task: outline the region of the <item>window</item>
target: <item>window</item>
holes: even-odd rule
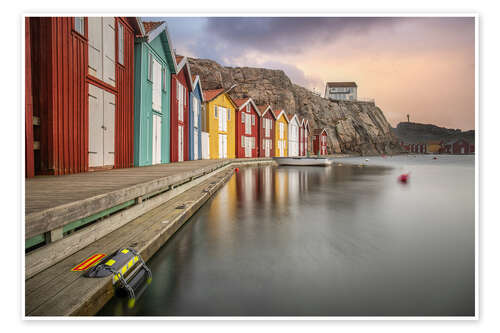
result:
[[[153,80],[153,57],[151,53],[148,53],[148,80],[151,81]]]
[[[179,121],[183,121],[184,110],[183,106],[185,105],[185,87],[177,80],[177,88],[178,108],[178,119]]]
[[[248,103],[246,107],[246,112],[248,112],[249,114],[250,110],[250,106]]]
[[[194,128],[198,128],[198,99],[195,97],[193,97],[193,116],[194,120],[193,123]]]
[[[161,69],[162,71],[161,65],[154,59],[153,58],[152,67],[152,84],[153,82],[152,89],[152,106],[153,110],[160,112],[161,112],[162,97],[161,94],[161,80],[162,74]]]
[[[85,34],[84,17],[75,17],[75,25],[74,27],[75,31],[84,36]]]
[[[230,109],[227,109],[228,114],[227,115],[227,120],[230,121],[230,118],[231,114]]]
[[[256,125],[255,124],[255,115],[252,115],[252,126]]]
[[[241,115],[241,120],[242,124],[246,122],[245,121],[246,115],[242,113],[240,113]]]
[[[120,23],[118,23],[118,60],[119,64],[124,64],[124,29],[122,24]]]
[[[214,108],[214,118],[216,118],[217,120],[218,116],[218,108],[216,105]]]
[[[245,145],[245,141],[246,137],[245,136],[241,136],[241,145],[244,149]]]

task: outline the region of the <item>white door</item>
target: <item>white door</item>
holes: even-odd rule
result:
[[[219,158],[227,158],[227,135],[223,134],[219,134]]]
[[[270,152],[271,140],[267,139],[265,139],[265,155],[266,157],[270,157]]]
[[[250,137],[245,137],[245,157],[252,157],[252,138]]]
[[[152,164],[157,164],[161,163],[161,116],[157,115],[153,115],[153,121],[152,140],[153,144],[152,145]]]
[[[104,90],[104,102],[103,125],[104,125],[103,132],[103,137],[104,165],[107,166],[114,165],[114,151],[115,145],[114,143],[115,135],[114,131],[115,127],[115,95],[112,94]]]
[[[88,149],[89,167],[103,166],[103,128],[102,130],[103,122],[103,90],[91,85],[89,85],[88,99],[89,107],[88,125],[89,137]]]
[[[178,126],[178,160],[179,162],[184,161],[184,154],[183,156],[184,150],[184,135],[183,130],[184,130],[183,126]]]
[[[197,160],[198,158],[198,130],[195,129],[194,132],[193,140],[194,140],[193,145],[194,151],[194,155],[193,153],[194,160]]]
[[[460,153],[463,154],[465,154],[465,147],[461,147],[460,149]]]
[[[114,138],[115,116],[115,97],[114,95],[95,86],[89,84],[89,91],[88,95],[89,105],[89,148],[88,152],[89,156],[89,167],[95,167],[110,166],[114,165]]]

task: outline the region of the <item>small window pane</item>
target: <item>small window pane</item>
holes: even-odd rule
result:
[[[149,53],[148,56],[149,57],[148,62],[148,80],[152,81],[153,71],[153,57],[151,53]]]
[[[75,17],[75,31],[82,35],[85,35],[84,22],[84,17]]]

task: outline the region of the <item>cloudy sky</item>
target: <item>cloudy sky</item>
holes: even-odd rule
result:
[[[410,120],[466,130],[474,128],[474,18],[431,18],[405,17],[401,18],[379,17],[328,17],[166,17],[157,19],[167,20],[176,53],[194,57],[211,59],[227,66],[246,66],[263,67],[284,70],[294,83],[323,92],[326,81],[357,81],[359,97],[375,98],[376,102],[393,126],[402,121],[406,121],[406,114],[410,114]]]

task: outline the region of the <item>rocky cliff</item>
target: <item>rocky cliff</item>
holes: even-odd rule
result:
[[[442,140],[446,142],[460,139],[464,139],[470,142],[474,142],[475,138],[475,130],[466,131],[462,131],[459,129],[450,129],[430,124],[426,124],[409,122],[402,122],[397,125],[397,127],[392,129],[397,139],[406,143],[421,143],[431,141],[440,141]]]
[[[311,128],[326,128],[328,133],[328,153],[334,153],[387,154],[402,152],[396,138],[391,131],[391,127],[381,110],[373,103],[364,102],[332,101],[323,98],[304,88],[293,83],[282,70],[243,67],[239,68],[224,67],[211,60],[189,58],[190,67],[193,75],[199,75],[204,90],[223,88],[227,89],[236,84],[230,93],[232,97],[239,98],[251,97],[257,105],[270,104],[273,109],[285,109],[288,114],[296,114],[309,120]]]

